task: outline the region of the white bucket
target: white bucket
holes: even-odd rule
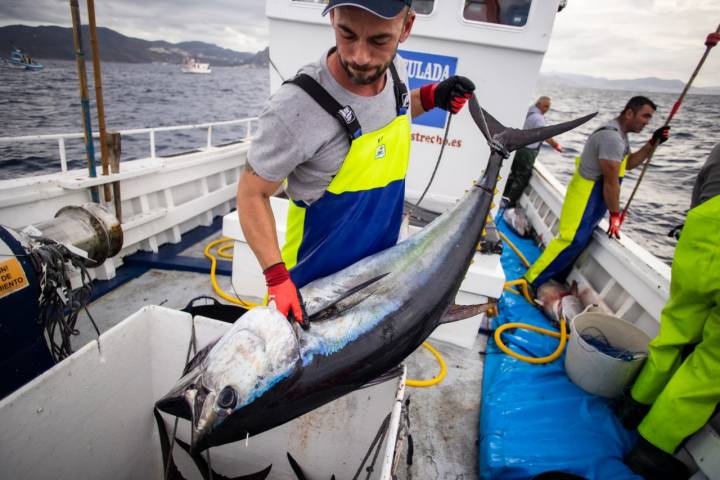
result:
[[[620,395],[625,387],[636,376],[647,355],[637,355],[631,360],[616,358],[601,352],[583,339],[580,335],[587,334],[595,336],[602,334],[613,348],[634,353],[646,353],[650,337],[633,324],[606,313],[586,312],[575,317],[572,323],[565,361],[565,369],[571,380],[586,392],[608,398],[614,398]]]

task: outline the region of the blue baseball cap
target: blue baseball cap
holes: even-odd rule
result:
[[[391,19],[400,13],[404,7],[412,5],[412,0],[330,0],[322,15],[326,15],[331,9],[341,6],[352,6],[364,9],[384,19]]]

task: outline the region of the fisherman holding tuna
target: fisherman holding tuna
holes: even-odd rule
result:
[[[541,255],[525,274],[525,278],[535,289],[552,278],[563,283],[574,263],[590,241],[593,232],[606,212],[610,211],[608,235],[619,239],[624,216],[619,211],[620,184],[626,171],[642,164],[652,153],[657,145],[665,142],[669,137],[669,125],[657,129],[643,147],[631,153],[627,137],[628,133],[640,133],[651,120],[657,108],[651,100],[643,96],[635,96],[630,99],[618,117],[593,132],[588,139],[581,156],[577,158],[575,172],[568,186],[559,221],[558,236],[549,243]]]
[[[268,299],[283,314],[307,327],[298,289],[316,279],[336,272],[397,242],[401,222],[411,138],[410,119],[436,107],[457,114],[474,92],[475,85],[465,77],[453,76],[408,92],[406,63],[397,54],[398,47],[410,34],[416,16],[411,7],[412,0],[330,0],[322,15],[329,14],[337,43],[316,62],[302,67],[297,76],[285,83],[273,94],[260,117],[258,131],[248,154],[246,168],[239,181],[237,203],[243,233],[263,269],[268,289]],[[282,185],[291,200],[288,215],[285,245],[280,249],[269,199]]]

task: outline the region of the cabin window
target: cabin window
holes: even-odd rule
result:
[[[414,0],[412,4],[413,10],[418,14],[424,15],[428,15],[432,12],[434,8],[435,0]]]
[[[500,24],[518,27],[524,26],[527,22],[528,17],[532,0],[465,0],[465,4],[463,10],[463,18],[470,21]]]

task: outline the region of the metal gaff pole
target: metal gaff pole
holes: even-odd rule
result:
[[[85,148],[89,172],[89,177],[96,177],[95,158],[94,146],[93,142],[89,100],[87,84],[87,78],[84,55],[82,46],[80,12],[79,11],[78,0],[70,0],[70,4],[73,26],[73,37],[80,88],[81,104],[83,116]],[[99,204],[99,198],[96,186],[91,188],[92,201]]]
[[[109,168],[108,145],[106,137],[106,129],[104,107],[104,103],[102,89],[101,66],[100,62],[95,15],[94,0],[87,0],[88,15],[92,54],[95,92],[99,128],[102,166],[102,175],[106,176],[109,172]],[[111,192],[109,184],[104,184],[104,200],[108,203],[111,199]]]
[[[698,74],[708,55],[713,46],[714,45],[707,45],[704,53],[678,99],[675,103],[663,126],[668,126],[680,107],[684,98],[693,82]],[[652,159],[657,145],[653,145],[647,159],[644,163],[643,167],[631,194],[622,212],[622,218],[624,218],[643,178],[648,166]],[[720,23],[716,29],[716,33],[720,33]]]

